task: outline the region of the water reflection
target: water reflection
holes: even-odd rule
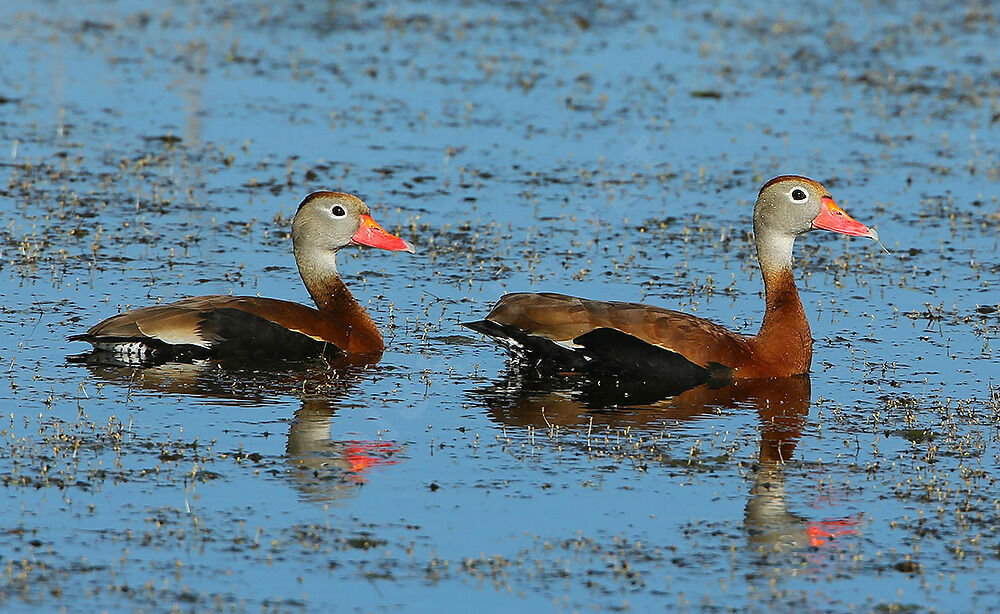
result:
[[[213,361],[199,361],[192,363],[167,363],[139,368],[125,365],[90,362],[85,365],[96,380],[120,386],[130,392],[135,389],[188,397],[212,399],[214,405],[232,405],[244,407],[259,407],[274,404],[276,398],[292,396],[301,399],[301,405],[290,421],[284,458],[287,475],[304,500],[316,502],[328,501],[350,497],[375,474],[369,470],[377,466],[397,463],[400,448],[392,441],[333,440],[330,434],[334,416],[346,397],[362,383],[367,370],[359,367],[332,367],[326,361],[318,360],[283,363],[281,370],[265,371],[248,368],[243,365]]]
[[[814,521],[788,511],[785,486],[785,462],[791,460],[809,412],[811,387],[808,375],[752,381],[739,381],[720,387],[700,386],[672,396],[653,386],[571,377],[542,376],[513,369],[505,374],[491,386],[469,392],[486,403],[491,420],[510,426],[529,426],[541,429],[557,427],[572,428],[616,427],[648,430],[668,428],[673,424],[712,416],[724,409],[754,409],[758,415],[760,436],[758,459],[744,514],[744,528],[749,546],[767,559],[770,554],[797,550],[810,546],[821,546],[841,535],[853,532],[854,519]]]
[[[303,399],[302,405],[291,422],[286,447],[286,458],[292,470],[291,476],[296,487],[305,499],[311,501],[327,501],[352,495],[373,476],[367,470],[379,465],[395,464],[400,448],[390,441],[332,440],[330,434],[334,416],[339,405],[338,399],[322,398]]]

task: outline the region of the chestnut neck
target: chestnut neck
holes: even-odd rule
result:
[[[320,312],[350,327],[350,337],[362,337],[376,342],[380,348],[383,344],[383,338],[378,328],[367,312],[349,290],[340,275],[337,269],[335,252],[318,254],[313,251],[295,246],[294,250],[300,276],[309,293]],[[352,339],[351,346],[355,343]]]
[[[812,355],[812,340],[810,328],[797,290],[791,266],[794,236],[771,232],[764,229],[756,235],[757,251],[764,283],[766,308],[760,329],[754,339],[759,359],[774,363],[784,375],[794,375],[808,372]]]

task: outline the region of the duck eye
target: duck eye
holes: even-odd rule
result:
[[[796,202],[803,202],[808,198],[807,194],[803,189],[799,188],[794,188],[790,193],[791,199]]]
[[[334,217],[340,218],[345,216],[346,212],[344,208],[339,205],[335,205],[331,211]]]

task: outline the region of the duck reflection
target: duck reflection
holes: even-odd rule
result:
[[[297,488],[307,501],[326,501],[352,494],[369,480],[371,467],[395,464],[400,448],[392,442],[382,441],[349,440],[333,441],[330,436],[333,419],[340,401],[325,397],[305,399],[291,423],[286,448],[286,459],[292,470],[291,475]]]
[[[316,502],[329,501],[350,497],[375,474],[371,470],[377,466],[395,464],[400,449],[393,441],[333,440],[330,434],[334,416],[346,396],[359,386],[368,370],[362,367],[333,366],[321,359],[283,363],[280,370],[266,371],[235,363],[204,361],[189,363],[174,362],[138,367],[112,362],[88,362],[84,365],[98,381],[118,385],[129,390],[139,389],[171,395],[210,399],[222,405],[263,406],[283,395],[301,398],[301,405],[290,421],[284,458],[287,475],[304,500]]]
[[[587,427],[664,428],[676,423],[709,417],[724,409],[744,408],[757,410],[760,429],[760,449],[744,516],[744,527],[749,545],[763,552],[795,550],[808,546],[820,546],[841,535],[852,532],[857,520],[849,519],[814,521],[788,511],[785,490],[785,462],[791,460],[809,412],[811,387],[809,375],[759,380],[744,380],[717,387],[704,385],[676,394],[670,388],[660,389],[645,382],[639,383],[545,375],[512,369],[491,386],[469,392],[484,401],[492,420],[508,426],[529,426],[541,429]]]

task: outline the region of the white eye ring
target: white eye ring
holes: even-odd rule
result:
[[[336,218],[342,218],[346,216],[346,210],[340,205],[334,205],[331,210],[331,214]]]
[[[798,203],[802,203],[808,199],[808,194],[805,189],[800,187],[796,187],[789,191],[789,196],[792,201]]]

